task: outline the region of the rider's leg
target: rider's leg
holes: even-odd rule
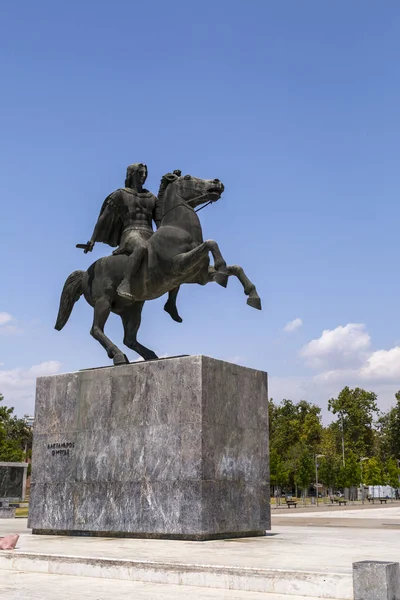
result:
[[[131,285],[132,279],[139,267],[146,251],[146,241],[140,238],[138,238],[136,242],[135,247],[133,251],[128,258],[123,280],[117,289],[117,293],[121,296],[129,299],[133,299],[131,292]]]
[[[178,287],[174,289],[169,292],[168,299],[164,307],[164,310],[169,313],[173,320],[181,324],[182,320],[179,314],[177,308],[176,304],[176,300],[180,287],[179,285]]]

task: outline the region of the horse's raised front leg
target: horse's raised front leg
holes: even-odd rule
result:
[[[136,338],[141,321],[141,315],[144,303],[145,302],[137,302],[123,312],[121,316],[124,329],[124,344],[128,347],[136,352],[146,360],[157,359],[157,355],[152,351],[139,343]]]
[[[237,265],[231,265],[226,267],[226,271],[229,276],[236,276],[241,283],[244,289],[244,293],[248,296],[247,303],[250,306],[259,310],[261,310],[261,300],[258,294],[255,286],[247,276],[244,271],[243,268]],[[210,267],[208,273],[209,282],[215,281],[215,279],[218,274],[212,267]]]
[[[94,306],[94,315],[93,324],[90,333],[106,350],[109,358],[113,359],[114,365],[129,363],[129,361],[123,352],[114,344],[111,341],[104,333],[104,327],[111,311],[111,302],[107,296],[103,296],[97,300]]]
[[[226,263],[220,251],[217,243],[213,240],[207,240],[192,250],[185,253],[180,254],[175,257],[174,262],[175,270],[184,275],[187,273],[193,274],[194,270],[198,267],[210,251],[213,256],[214,260],[214,267],[216,272],[214,278],[215,281],[224,287],[226,287],[228,279],[228,274],[226,271]]]

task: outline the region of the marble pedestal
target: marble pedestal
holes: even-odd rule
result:
[[[270,528],[267,381],[266,373],[202,356],[189,356],[38,378],[37,387],[32,467],[29,524],[35,534],[53,534],[170,538],[197,540],[262,535]]]

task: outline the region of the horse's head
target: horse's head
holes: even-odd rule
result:
[[[221,181],[217,179],[211,180],[207,180],[194,177],[190,175],[184,175],[176,178],[171,184],[176,195],[190,206],[193,208],[204,203],[217,201],[221,196],[224,190],[224,186]]]

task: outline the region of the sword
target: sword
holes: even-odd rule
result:
[[[90,245],[89,242],[85,244],[76,244],[76,248],[81,249],[83,249],[85,253],[89,252]]]

